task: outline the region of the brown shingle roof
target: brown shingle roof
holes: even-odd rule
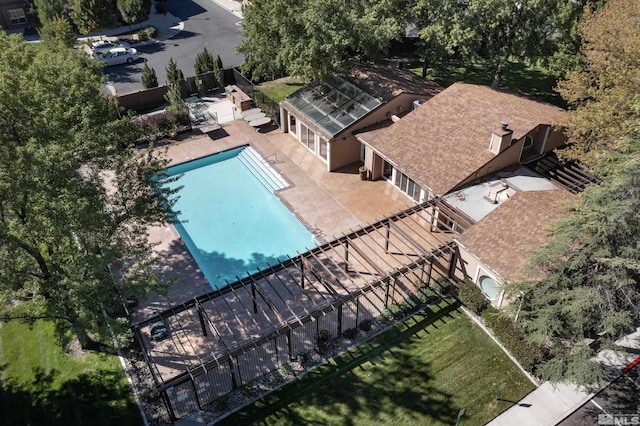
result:
[[[564,213],[568,205],[577,201],[577,197],[563,189],[554,190],[519,192],[504,202],[496,209],[463,233],[457,240],[462,245],[485,265],[508,281],[516,281],[524,278],[524,270],[528,263],[531,251],[545,244],[548,240],[546,230],[549,224]]]
[[[410,71],[369,63],[361,63],[353,62],[348,77],[348,79],[370,95],[380,98],[383,102],[387,102],[402,93],[407,93],[421,95],[426,99],[430,98],[443,90],[441,86],[431,81],[422,78]]]
[[[460,83],[456,83],[446,89],[390,127],[367,135],[366,142],[394,163],[408,175],[422,185],[430,188],[439,195],[444,195],[490,160],[496,156],[488,149],[492,131],[500,126],[501,121],[506,120],[513,131],[513,137],[519,139],[540,124],[553,124],[565,113],[561,108],[527,98],[482,86]]]

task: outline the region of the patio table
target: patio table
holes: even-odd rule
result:
[[[260,113],[253,113],[249,115],[243,115],[244,120],[248,122],[261,118],[265,117],[267,115],[263,112],[258,112]]]

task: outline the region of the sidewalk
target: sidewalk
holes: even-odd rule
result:
[[[547,382],[540,386],[512,407],[488,423],[489,426],[539,426],[556,425],[594,397],[597,393],[591,393],[581,390],[576,385],[564,384],[553,385]],[[605,350],[598,354],[597,359],[601,362],[619,370],[626,366],[638,355],[633,353],[640,347],[640,327],[635,332],[616,342],[620,346],[631,350],[630,352],[620,353]]]

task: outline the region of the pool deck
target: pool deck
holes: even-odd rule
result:
[[[265,133],[258,132],[244,120],[224,122],[220,130],[207,134],[193,133],[164,147],[172,164],[177,164],[247,144],[252,146],[292,185],[288,188],[278,192],[279,196],[308,228],[320,238],[326,241],[342,235],[353,229],[372,222],[413,205],[411,200],[386,181],[364,181],[360,179],[357,163],[335,172],[328,172],[325,163],[314,155],[291,135],[282,133],[278,129]],[[155,252],[161,259],[161,273],[164,278],[178,280],[165,295],[153,294],[133,312],[133,321],[140,321],[157,312],[210,291],[210,287],[173,226],[169,225],[149,229],[149,240],[156,244]]]

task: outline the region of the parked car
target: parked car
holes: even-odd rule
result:
[[[107,53],[96,55],[97,59],[103,62],[108,66],[123,64],[131,64],[135,62],[141,57],[135,48],[121,47],[116,47],[107,52]]]
[[[119,47],[130,47],[129,43],[122,41],[109,41],[101,40],[92,43],[90,47],[90,52],[91,56],[98,54],[103,54],[108,52],[112,49]]]

